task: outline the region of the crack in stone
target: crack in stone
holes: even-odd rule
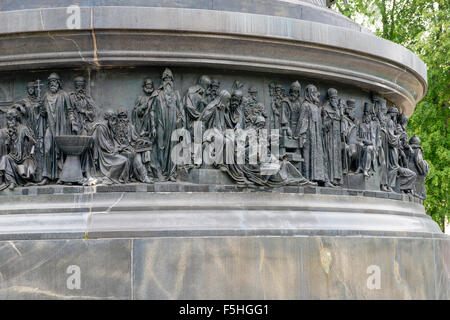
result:
[[[29,287],[25,286],[14,286],[6,288],[0,289],[0,293],[2,291],[6,292],[8,291],[12,291],[16,292],[20,294],[37,294],[44,295],[48,297],[50,297],[62,299],[78,299],[97,300],[108,299],[112,300],[117,299],[119,298],[112,296],[105,297],[87,296],[79,295],[81,296],[68,296],[60,294],[45,290],[42,290],[38,288]]]
[[[96,34],[95,36],[93,17],[93,8],[91,8],[91,32],[93,43],[94,48],[93,55],[93,61],[95,65],[99,67],[101,66],[98,60],[98,58],[97,51],[98,51],[97,47]]]
[[[21,252],[19,251],[17,247],[16,247],[12,241],[8,241],[8,242],[13,248],[19,256],[22,256]]]

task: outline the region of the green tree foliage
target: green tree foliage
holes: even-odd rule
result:
[[[410,136],[416,134],[420,137],[424,151],[424,157],[430,165],[430,171],[426,182],[427,196],[425,203],[426,212],[444,229],[444,218],[449,216],[450,150],[449,120],[450,116],[450,38],[449,34],[450,22],[450,0],[338,0],[333,8],[346,16],[368,28],[378,36],[400,44],[415,52],[426,64],[428,68],[428,92],[424,99],[417,105],[408,125],[408,132]]]

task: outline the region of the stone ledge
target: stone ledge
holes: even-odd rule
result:
[[[332,188],[308,186],[286,186],[277,188],[259,187],[245,187],[238,185],[221,185],[199,184],[183,183],[179,182],[171,183],[158,182],[154,184],[145,184],[137,183],[122,185],[100,185],[91,187],[75,186],[66,186],[54,185],[34,187],[19,187],[12,191],[6,190],[0,193],[0,199],[5,196],[29,196],[46,195],[69,194],[117,193],[156,192],[156,193],[165,192],[177,193],[181,192],[254,192],[281,193],[308,194],[359,196],[386,199],[423,204],[423,200],[407,194],[400,194],[393,192],[372,191],[338,188]]]

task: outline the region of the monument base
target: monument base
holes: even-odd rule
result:
[[[407,195],[369,191],[361,192],[339,188],[286,187],[265,191],[261,188],[249,189],[232,186],[191,185],[186,183],[160,183],[152,185],[137,184],[89,187],[73,186],[55,186],[20,188],[0,195],[0,299],[450,299],[450,240],[426,214],[420,201]]]
[[[122,239],[22,241],[0,242],[1,276],[0,299],[234,299],[444,299],[449,300],[450,241],[444,239],[393,237],[349,236],[325,236],[313,236],[165,237]]]

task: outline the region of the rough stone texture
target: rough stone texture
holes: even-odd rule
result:
[[[300,237],[267,237],[205,237],[104,240],[28,241],[0,242],[0,299],[262,299],[449,299],[449,239],[426,239],[322,236]],[[66,271],[70,265],[80,266],[81,289],[68,290],[66,285],[69,275]],[[370,290],[367,286],[367,268],[374,265],[380,268],[381,288]]]

